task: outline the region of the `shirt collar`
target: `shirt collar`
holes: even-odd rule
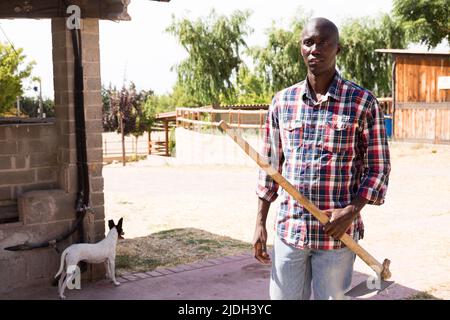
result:
[[[342,78],[338,71],[336,69],[335,75],[331,84],[329,87],[325,96],[325,99],[328,99],[328,97],[332,97],[335,100],[339,101],[341,97],[340,97],[339,93],[341,92],[342,82]],[[306,97],[311,100],[313,100],[311,93],[311,91],[307,77],[306,77],[303,83],[301,94],[302,98]]]

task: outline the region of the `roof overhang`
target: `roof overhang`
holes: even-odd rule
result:
[[[416,50],[400,49],[376,49],[375,52],[383,53],[387,53],[395,55],[415,55],[436,56],[450,56],[450,51],[444,52],[443,50],[442,52],[438,51],[420,51]]]
[[[155,118],[156,120],[169,121],[176,121],[176,111],[172,111],[170,112],[158,113]]]
[[[69,16],[73,12],[67,13],[67,7],[71,5],[77,5],[80,9],[80,18],[95,18],[107,20],[132,20],[127,11],[130,0],[43,0],[0,0],[0,19],[14,19],[18,18],[39,19],[65,17]],[[168,2],[171,0],[151,0],[150,1]]]

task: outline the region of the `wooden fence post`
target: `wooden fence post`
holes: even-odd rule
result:
[[[240,127],[241,118],[240,109],[237,110],[238,116],[238,130]]]
[[[168,121],[164,121],[165,134],[166,146],[166,156],[169,156],[169,136],[168,125]]]
[[[151,155],[152,147],[151,132],[151,127],[149,127],[148,130],[148,154]]]

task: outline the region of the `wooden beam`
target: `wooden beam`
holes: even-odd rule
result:
[[[66,1],[62,0],[8,0],[6,1],[0,1],[0,19],[13,19],[17,18],[40,19],[50,18],[67,17],[71,15],[66,12],[66,2],[70,5],[76,5],[80,7],[81,18],[96,18],[104,20],[122,20],[126,21],[131,19],[127,11],[130,0],[70,0]],[[153,1],[170,2],[163,0],[151,0]]]

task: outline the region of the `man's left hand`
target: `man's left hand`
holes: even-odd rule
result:
[[[338,209],[325,210],[324,212],[329,216],[330,222],[325,225],[325,232],[330,236],[337,240],[340,239],[347,230],[351,225],[354,219],[357,217],[358,213],[354,205],[349,205],[344,208]]]

